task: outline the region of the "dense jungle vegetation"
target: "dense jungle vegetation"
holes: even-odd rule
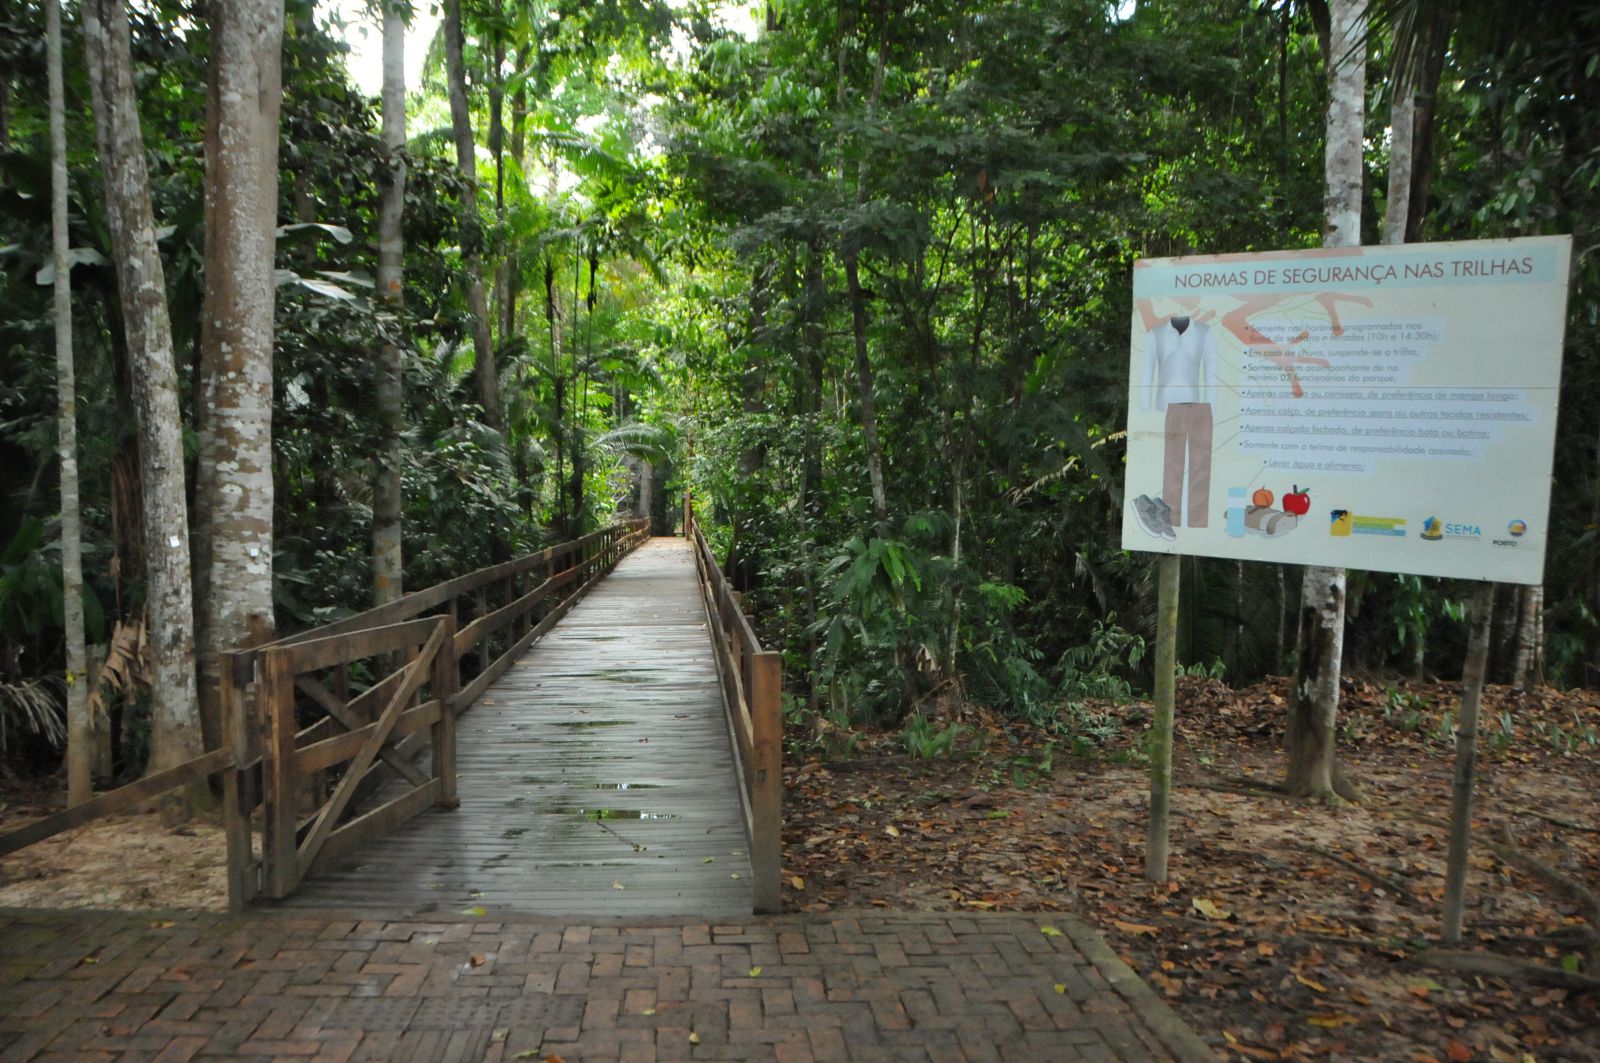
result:
[[[1322,236],[1328,10],[1323,0],[832,0],[773,0],[752,10],[705,2],[450,0],[421,72],[405,90],[403,136],[386,143],[379,99],[361,94],[346,67],[348,28],[335,10],[292,0],[284,17],[270,341],[270,428],[269,629],[292,631],[592,528],[641,507],[669,534],[689,490],[772,644],[784,649],[790,712],[796,723],[897,725],[931,698],[956,697],[1072,731],[1081,699],[1147,689],[1154,595],[1148,558],[1120,549],[1131,263],[1144,256],[1316,246]],[[1549,0],[1534,18],[1519,6],[1448,0],[1382,0],[1368,12],[1363,242],[1377,242],[1389,213],[1396,71],[1414,69],[1417,116],[1405,235],[1424,241],[1572,232],[1575,249],[1546,587],[1500,596],[1493,669],[1510,679],[1520,641],[1539,650],[1519,666],[1563,686],[1600,682],[1600,257],[1600,3]],[[53,770],[64,735],[69,612],[64,607],[44,3],[0,0],[0,746],[13,769]],[[72,3],[63,13],[73,339],[86,638],[110,661],[98,703],[116,737],[100,776],[138,774],[150,752],[154,651],[142,625],[151,592],[145,435],[116,244],[83,20]],[[221,248],[208,245],[207,85],[223,58],[206,0],[143,0],[129,7],[132,86],[168,314],[189,524],[219,551],[209,480],[207,319]],[[1292,668],[1300,572],[1277,566],[1185,559],[1179,661],[1238,682]],[[1352,572],[1347,606],[1346,669],[1458,675],[1465,589],[1448,581]],[[206,604],[223,590],[195,563],[202,654],[239,633]],[[386,209],[401,222],[403,287],[385,281],[382,230]],[[403,161],[403,208],[384,205]]]

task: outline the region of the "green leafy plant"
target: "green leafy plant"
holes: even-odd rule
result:
[[[962,725],[955,722],[941,725],[924,716],[916,716],[907,724],[901,734],[901,743],[907,754],[918,759],[933,759],[951,755],[963,731]]]

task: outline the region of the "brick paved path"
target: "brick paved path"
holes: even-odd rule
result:
[[[360,921],[333,913],[261,913],[244,916],[0,911],[0,1059],[501,1060],[801,1060],[1207,1060],[1215,1057],[1088,929],[1062,916],[861,913],[747,919],[730,925],[685,921],[583,923],[561,920]]]

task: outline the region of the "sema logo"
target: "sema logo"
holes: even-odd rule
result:
[[[1446,539],[1471,541],[1482,538],[1482,531],[1479,525],[1460,522],[1445,522],[1432,515],[1423,520],[1420,536],[1424,541],[1438,541]]]

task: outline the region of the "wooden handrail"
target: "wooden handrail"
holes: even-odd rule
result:
[[[0,836],[0,856],[8,855],[34,843],[86,824],[96,819],[129,809],[145,801],[206,778],[211,774],[233,768],[234,762],[231,750],[219,749],[166,770],[148,775],[134,782],[107,792],[63,811],[31,821]]]
[[[736,753],[743,791],[747,836],[752,867],[752,906],[757,913],[781,913],[782,749],[782,654],[762,648],[750,619],[743,612],[738,595],[731,589],[694,515],[691,499],[685,494],[685,533],[694,551]]]
[[[396,601],[256,647],[225,652],[221,661],[222,748],[0,835],[0,856],[219,773],[222,779],[230,906],[237,911],[259,895],[286,896],[312,866],[398,825],[430,805],[456,807],[454,720],[522,651],[547,630],[604,574],[650,535],[649,519],[634,519],[413,592]],[[526,618],[539,603],[571,585],[573,589],[463,687],[459,670],[459,655],[485,646],[491,635]],[[345,760],[353,762],[330,800],[310,822],[299,817],[296,788],[307,776]],[[412,785],[406,794],[342,824],[337,821],[381,771],[391,771]],[[349,664],[414,650],[423,650],[352,699],[347,688]],[[300,730],[295,711],[297,690],[328,715],[315,724]],[[430,778],[410,763],[420,741],[432,736],[434,773]],[[457,599],[475,594],[480,615],[457,631]],[[260,860],[255,856],[251,811],[265,805]],[[505,600],[491,611],[486,604],[488,588],[505,582]],[[538,586],[518,588],[517,578],[539,571]],[[334,670],[333,691],[311,673]],[[411,705],[424,682],[432,689],[427,702]],[[247,705],[246,689],[255,683],[254,705]]]

